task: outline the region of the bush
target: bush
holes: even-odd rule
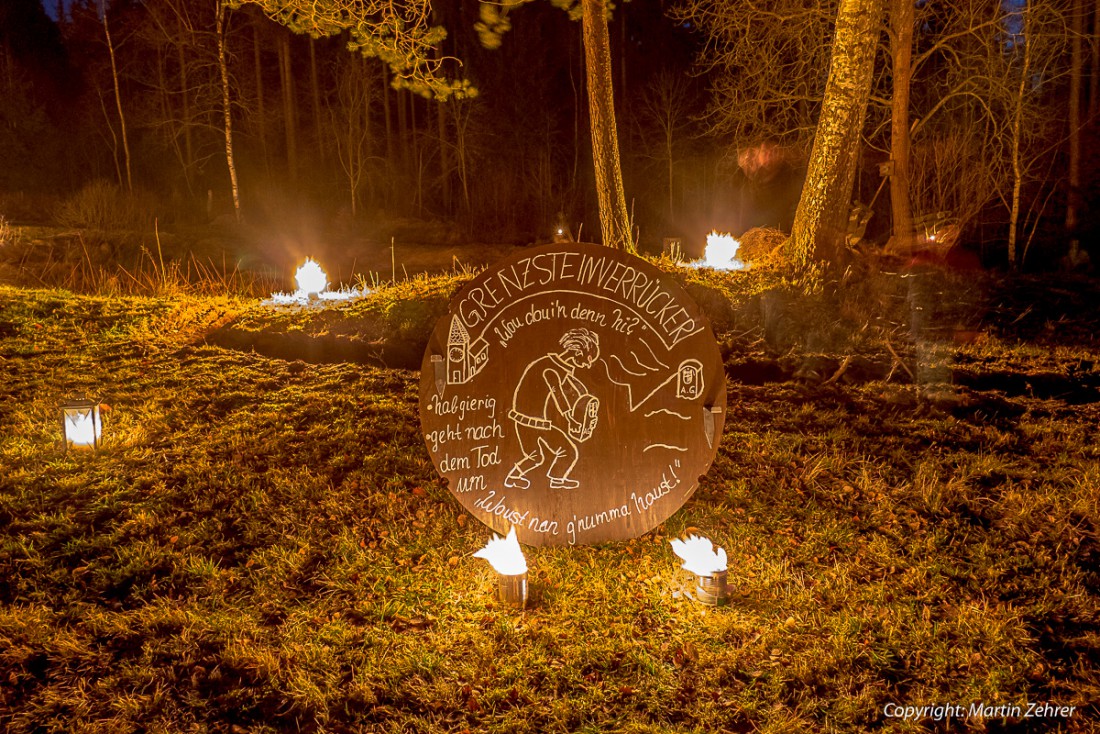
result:
[[[128,194],[115,184],[100,179],[87,184],[79,191],[61,204],[56,215],[57,225],[69,228],[95,230],[105,232],[138,232],[152,230],[154,221],[153,202],[148,194]]]

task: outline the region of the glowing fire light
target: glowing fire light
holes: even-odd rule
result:
[[[61,406],[62,423],[64,444],[67,449],[97,449],[102,432],[102,424],[100,418],[100,406],[95,400],[80,399],[68,401]]]
[[[87,414],[66,417],[66,435],[69,441],[77,445],[89,446],[94,444],[96,437],[95,427],[91,416]]]
[[[298,293],[308,296],[312,294],[320,294],[326,291],[328,284],[327,275],[318,263],[310,257],[297,269],[295,277],[298,288]]]
[[[709,539],[693,535],[684,540],[672,540],[671,545],[675,554],[684,561],[682,568],[698,576],[708,577],[727,570],[727,558],[726,551],[719,547],[715,552],[715,546]]]
[[[748,265],[737,258],[737,253],[740,246],[739,241],[733,238],[731,234],[712,231],[707,237],[707,242],[703,259],[688,264],[692,267],[701,268],[709,268],[719,270],[748,270]]]
[[[328,285],[327,274],[316,261],[309,257],[297,270],[295,276],[297,291],[292,294],[277,293],[272,295],[272,302],[277,305],[298,304],[306,303],[315,298],[322,301],[347,300],[359,297],[370,291],[365,290],[342,288],[337,291],[327,291]]]
[[[487,560],[496,572],[503,576],[514,576],[527,573],[527,563],[518,542],[514,525],[506,537],[495,536],[489,540],[486,546],[472,555]]]

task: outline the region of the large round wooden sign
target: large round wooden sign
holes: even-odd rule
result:
[[[430,339],[422,365],[420,413],[429,454],[461,505],[502,535],[514,524],[520,541],[534,546],[586,544],[636,537],[658,525],[682,506],[714,459],[724,420],[726,391],[722,360],[707,318],[676,282],[642,259],[606,247],[568,243],[530,249],[480,273],[455,298]]]

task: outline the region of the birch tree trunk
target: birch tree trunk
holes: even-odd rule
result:
[[[238,224],[241,219],[241,213],[238,182],[234,158],[231,117],[230,92],[225,50],[225,33],[224,25],[226,9],[221,0],[216,0],[216,30],[219,73],[220,71],[222,103],[224,116],[224,131],[227,165],[229,170],[235,217]]]
[[[850,200],[860,150],[863,125],[873,77],[875,55],[885,0],[841,0],[839,8],[829,74],[808,168],[807,177],[797,209],[788,248],[792,262],[801,268],[819,262],[833,262],[842,248],[847,228]]]
[[[622,178],[614,107],[610,48],[605,0],[582,0],[582,25],[584,44],[595,179],[603,243],[608,246],[633,252],[635,248],[630,229],[630,224]]]
[[[1022,179],[1024,174],[1021,153],[1022,123],[1027,82],[1030,75],[1031,57],[1031,13],[1028,5],[1024,4],[1021,9],[1023,16],[1023,32],[1018,37],[1018,43],[1023,44],[1023,64],[1014,105],[1012,125],[1011,154],[1013,185],[1011,197],[1010,218],[1008,237],[1008,261],[1011,268],[1015,268],[1017,263],[1018,226],[1021,204]]]
[[[110,60],[115,98],[119,119],[121,140],[124,154],[127,190],[132,196],[133,192],[131,157],[128,141],[128,135],[121,97],[119,79],[114,46],[109,31],[106,1],[102,5],[102,21]]]

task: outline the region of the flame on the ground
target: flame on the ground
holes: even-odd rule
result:
[[[279,305],[308,302],[312,296],[324,301],[337,300],[347,300],[365,295],[366,290],[342,288],[337,291],[326,290],[328,286],[327,275],[319,264],[309,256],[297,270],[295,276],[297,291],[292,294],[277,293],[272,295],[272,302]]]
[[[709,576],[715,573],[727,570],[727,556],[725,550],[719,547],[716,552],[713,542],[706,538],[692,535],[684,540],[672,540],[671,545],[675,554],[684,561],[682,568],[699,576]]]
[[[81,413],[74,415],[66,415],[65,420],[65,437],[74,444],[90,446],[94,445],[97,435],[95,423],[91,414],[87,413]]]
[[[327,275],[318,263],[309,256],[303,265],[298,268],[295,277],[299,292],[307,295],[324,293],[328,285]]]
[[[514,525],[506,537],[495,536],[489,540],[486,546],[472,555],[476,557],[486,559],[498,574],[505,575],[519,575],[527,572],[527,563],[518,542]]]
[[[736,257],[740,244],[730,233],[720,233],[713,231],[707,235],[707,242],[704,254],[704,260],[689,262],[690,266],[700,268],[710,268],[718,270],[746,270],[749,266]]]

